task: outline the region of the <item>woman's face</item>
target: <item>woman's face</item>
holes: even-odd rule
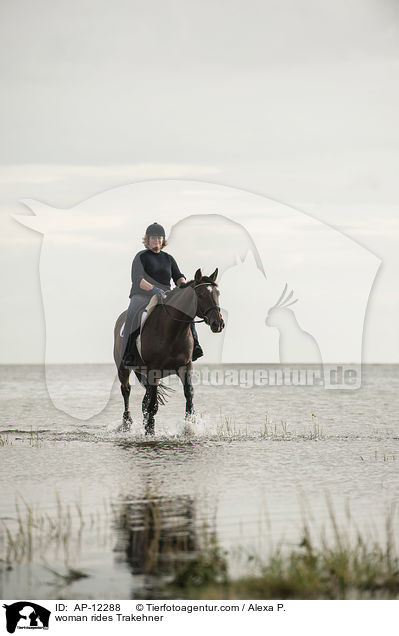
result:
[[[163,241],[163,237],[161,236],[149,236],[148,240],[149,242],[149,248],[154,252],[159,253],[161,250]]]

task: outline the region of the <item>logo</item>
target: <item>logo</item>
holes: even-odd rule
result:
[[[30,601],[20,601],[10,605],[4,604],[3,606],[6,611],[6,623],[7,631],[12,634],[14,633],[16,629],[48,629],[49,620],[51,612],[45,608],[37,604]]]

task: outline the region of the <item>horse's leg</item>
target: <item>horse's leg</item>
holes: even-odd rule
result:
[[[147,416],[148,410],[149,392],[149,388],[147,385],[146,390],[146,391],[143,397],[142,404],[142,411],[144,419],[144,426],[145,424],[145,419]]]
[[[145,431],[146,435],[153,435],[155,427],[155,415],[158,410],[158,399],[157,392],[158,388],[157,384],[148,384],[146,388],[146,392],[143,399],[142,406],[143,413],[144,417],[144,423]]]
[[[131,386],[129,382],[130,370],[121,363],[118,369],[118,375],[121,385],[121,392],[123,397],[125,409],[123,415],[123,422],[122,426],[123,430],[130,430],[131,426],[133,422],[129,409],[129,401],[131,389]]]
[[[182,382],[186,403],[185,417],[187,418],[192,415],[194,411],[193,404],[194,392],[192,384],[192,368],[190,364],[180,372],[179,370],[179,376]]]

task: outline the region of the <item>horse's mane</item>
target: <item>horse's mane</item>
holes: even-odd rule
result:
[[[187,281],[183,283],[178,287],[174,288],[177,289],[189,287],[194,285],[195,283],[194,278],[193,280]]]
[[[171,290],[166,292],[166,300],[167,304],[171,299],[173,299],[175,295],[179,293],[179,291],[183,288],[192,287],[194,282],[196,281],[192,280],[181,284],[180,286],[177,286]]]

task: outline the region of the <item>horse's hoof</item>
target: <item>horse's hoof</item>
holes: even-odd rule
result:
[[[154,425],[146,425],[145,428],[145,434],[146,436],[151,435],[151,436],[155,434],[155,429]]]
[[[118,426],[117,431],[118,432],[126,432],[131,430],[132,426],[132,422],[124,421]]]
[[[192,424],[187,421],[186,422],[182,432],[185,437],[191,437],[195,436],[195,433],[191,425]]]
[[[130,431],[132,426],[133,422],[132,418],[129,412],[125,413],[124,412],[122,424],[119,426],[117,430],[123,432]]]

